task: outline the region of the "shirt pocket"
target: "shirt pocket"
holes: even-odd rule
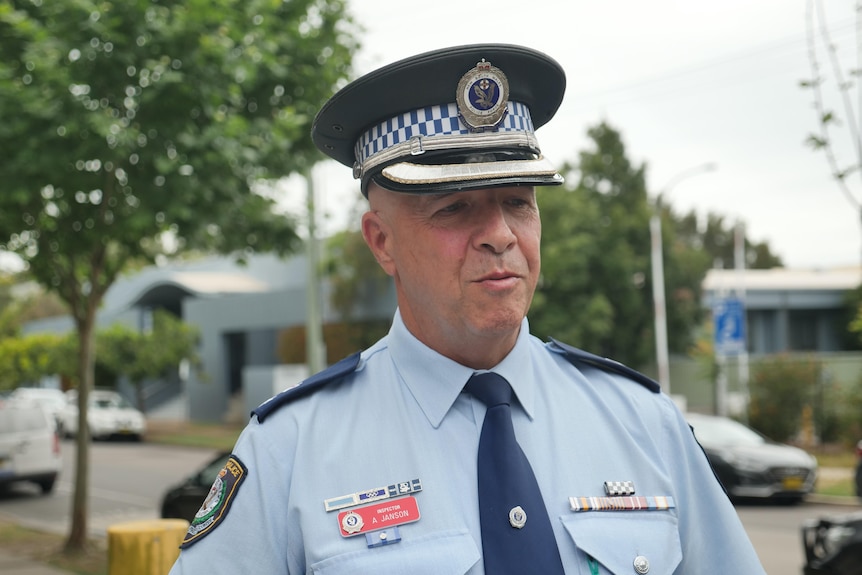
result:
[[[479,550],[469,531],[447,531],[427,535],[414,539],[405,538],[400,542],[376,548],[368,548],[327,558],[311,565],[311,572],[317,575],[333,575],[365,573],[372,573],[376,575],[403,575],[408,573],[412,575],[464,575],[480,558]]]
[[[642,567],[648,566],[649,575],[671,575],[682,560],[681,546],[676,516],[665,512],[615,512],[586,512],[562,517],[562,522],[580,552],[579,572],[589,575],[590,569],[585,555],[593,558],[600,567],[600,572],[618,575],[636,575],[645,571],[638,571],[635,566],[637,560]]]

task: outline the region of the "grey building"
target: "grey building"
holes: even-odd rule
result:
[[[176,376],[148,384],[145,390],[146,406],[149,417],[216,422],[245,421],[251,408],[281,389],[298,382],[305,375],[304,366],[283,366],[276,349],[281,331],[306,324],[308,262],[303,255],[282,259],[272,255],[257,255],[242,266],[229,258],[215,257],[143,269],[118,280],[107,294],[97,322],[102,326],[120,322],[145,331],[155,309],[167,309],[200,331],[199,349],[201,370],[178,370]],[[862,268],[795,270],[782,268],[767,270],[710,270],[705,279],[703,305],[710,308],[720,299],[737,292],[745,301],[747,351],[753,363],[765,355],[782,352],[816,353],[823,357],[836,380],[852,381],[862,365],[861,355],[841,349],[846,326],[842,315],[846,293],[862,284]],[[714,410],[715,384],[702,364],[690,357],[674,356],[670,363],[673,394],[684,397],[689,406],[704,411]],[[356,319],[390,320],[396,305],[394,287],[390,282],[386,291],[374,291],[358,311]],[[24,332],[73,330],[70,318],[52,318],[29,323]],[[323,324],[342,321],[330,304],[330,287],[325,280],[319,286]],[[739,390],[738,378],[730,371],[730,391]],[[652,365],[644,370],[653,375]],[[136,395],[126,390],[130,399]]]
[[[862,267],[848,267],[831,269],[793,269],[777,268],[765,270],[710,270],[703,283],[705,307],[712,308],[720,298],[737,293],[743,301],[745,309],[747,346],[749,354],[766,354],[784,352],[829,352],[844,351],[844,335],[846,331],[845,306],[846,293],[862,285]]]
[[[154,309],[166,309],[199,330],[200,370],[178,370],[176,376],[147,384],[145,391],[147,413],[152,417],[216,422],[247,419],[249,405],[256,405],[277,389],[299,381],[285,381],[277,368],[281,362],[277,353],[279,332],[306,324],[308,263],[304,254],[283,259],[273,255],[256,255],[242,265],[229,258],[215,257],[146,268],[117,281],[107,293],[97,321],[100,327],[118,322],[143,330],[148,329]],[[395,309],[394,286],[369,299],[355,317],[361,319],[390,319]],[[62,317],[32,322],[26,326],[25,333],[49,331],[64,332],[74,329],[70,318]],[[330,286],[324,280],[318,287],[322,324],[342,321],[329,302]],[[258,380],[262,371],[272,373],[270,387],[251,392],[245,388],[252,372]]]

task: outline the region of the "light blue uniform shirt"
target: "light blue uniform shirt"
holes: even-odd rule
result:
[[[249,469],[221,523],[182,552],[171,574],[397,574],[484,574],[477,494],[477,448],[486,407],[461,389],[475,371],[445,358],[411,336],[397,311],[389,334],[362,354],[356,372],[274,410],[261,424],[254,416],[238,440],[233,453]],[[588,366],[574,367],[557,347],[531,336],[525,319],[515,349],[493,370],[509,380],[518,399],[512,411],[516,435],[533,468],[544,497],[567,574],[591,574],[588,556],[595,558],[600,573],[633,574],[637,556],[650,562],[649,574],[747,575],[764,573],[748,537],[689,428],[670,398],[620,375]],[[414,495],[422,518],[399,527],[400,542],[369,548],[365,535],[343,537],[337,511],[325,512],[324,500],[419,478],[423,489]],[[604,481],[632,481],[638,496],[672,496],[676,508],[663,510],[572,512],[568,499],[573,496],[604,496]]]

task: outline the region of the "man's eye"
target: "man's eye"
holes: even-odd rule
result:
[[[509,205],[518,208],[523,208],[530,207],[534,204],[530,199],[519,197],[515,197],[508,200]]]
[[[454,202],[456,203],[449,204],[443,207],[439,211],[439,213],[447,214],[448,213],[454,213],[462,209],[466,205],[462,202]]]

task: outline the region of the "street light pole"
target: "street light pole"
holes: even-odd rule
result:
[[[306,290],[306,359],[309,373],[313,374],[320,371],[326,367],[326,359],[325,345],[322,333],[322,317],[319,293],[320,288],[318,274],[318,268],[320,259],[319,246],[316,231],[316,218],[315,205],[316,195],[312,167],[304,173],[307,187],[307,221],[308,235],[307,256],[308,264]]]
[[[656,343],[656,357],[658,377],[661,388],[665,393],[670,394],[670,381],[668,343],[663,260],[661,211],[662,197],[667,194],[681,181],[692,176],[715,170],[717,165],[713,163],[706,163],[686,170],[673,177],[659,193],[656,199],[650,221],[651,255],[651,263],[654,311],[654,327]]]

